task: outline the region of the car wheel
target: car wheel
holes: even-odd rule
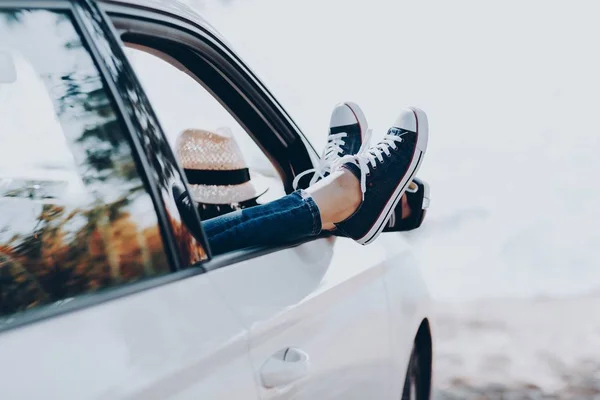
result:
[[[421,358],[417,347],[413,347],[410,360],[407,371],[402,396],[402,400],[429,400],[429,390],[428,383],[422,373],[421,365],[420,364]]]

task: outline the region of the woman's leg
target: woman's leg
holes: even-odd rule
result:
[[[428,128],[427,117],[423,111],[415,108],[403,109],[393,126],[378,144],[363,152],[342,157],[333,164],[335,171],[306,190],[294,193],[274,202],[262,206],[246,209],[207,221],[203,224],[212,250],[217,254],[249,246],[279,243],[317,234],[323,229],[337,229],[343,234],[362,244],[368,244],[375,240],[383,230],[397,204],[401,201],[406,189],[421,165],[428,141]]]
[[[244,209],[207,220],[202,223],[212,252],[216,255],[251,246],[270,245],[281,243],[312,235],[318,235],[321,231],[321,221],[316,203],[306,192],[298,191],[267,204]]]
[[[342,169],[325,178],[305,191],[298,191],[267,204],[238,211],[205,221],[202,224],[210,245],[213,254],[221,254],[234,250],[251,246],[266,245],[289,242],[305,237],[318,235],[322,229],[328,230],[336,228],[334,223],[344,220],[354,213],[361,202],[362,195],[358,179],[348,170]]]

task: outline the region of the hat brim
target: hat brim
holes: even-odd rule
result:
[[[234,204],[257,199],[269,190],[269,186],[266,179],[262,175],[251,172],[251,180],[242,184],[236,185],[189,185],[190,193],[192,199],[199,203],[221,205],[230,204]]]

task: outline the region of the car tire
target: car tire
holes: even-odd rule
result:
[[[414,346],[411,355],[405,379],[401,400],[429,400],[430,389],[429,386],[429,382],[424,375],[421,363],[423,361],[417,346]]]

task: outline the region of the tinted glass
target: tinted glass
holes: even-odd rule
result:
[[[69,14],[42,10],[0,10],[0,150],[0,314],[5,315],[110,287],[169,272],[153,204],[138,171],[127,135],[99,73]]]

